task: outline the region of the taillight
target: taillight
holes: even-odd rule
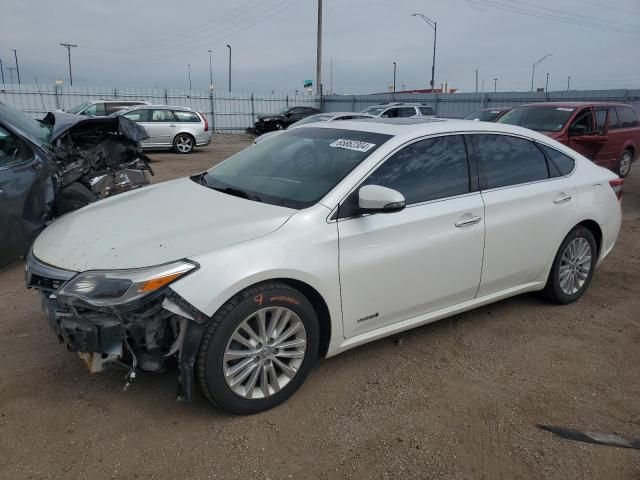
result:
[[[204,121],[204,131],[208,131],[209,129],[208,121],[206,115],[201,112],[199,112],[200,115]]]
[[[618,179],[612,180],[609,182],[611,187],[613,190],[618,200],[621,200],[622,195],[623,191],[623,180],[624,179],[620,178]]]

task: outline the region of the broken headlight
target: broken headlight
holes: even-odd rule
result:
[[[94,306],[113,306],[133,301],[158,290],[197,268],[196,264],[185,261],[179,261],[173,263],[147,268],[124,270],[102,271],[89,271],[78,274],[61,287],[55,294],[62,302],[66,298],[78,298]]]

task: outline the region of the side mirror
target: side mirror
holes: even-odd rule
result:
[[[380,213],[385,213],[396,212],[404,209],[406,205],[405,197],[400,192],[386,187],[375,185],[367,185],[359,189],[358,196],[359,207],[363,212]]]
[[[572,136],[581,136],[586,134],[587,132],[587,127],[584,125],[573,125],[569,127],[569,135]]]

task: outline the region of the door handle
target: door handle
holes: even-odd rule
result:
[[[561,193],[553,200],[554,204],[560,204],[565,203],[571,201],[572,197],[572,196],[567,194]]]
[[[176,127],[176,125],[174,124],[170,124],[169,127]]]
[[[476,216],[464,220],[460,220],[455,223],[456,228],[457,227],[463,227],[473,225],[479,223],[482,217]]]

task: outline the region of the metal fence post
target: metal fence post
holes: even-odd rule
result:
[[[59,92],[59,85],[54,85],[55,98],[56,104],[56,108],[59,109],[60,109]]]
[[[255,122],[255,118],[254,99],[254,95],[252,92],[251,97],[251,122],[252,124]]]
[[[114,98],[118,98],[118,92],[116,87],[114,90]]]
[[[289,97],[290,96],[286,95],[286,107],[289,107]]]
[[[435,115],[438,116],[438,109],[439,101],[439,97],[437,93],[435,93],[435,106],[434,111],[435,109]]]
[[[215,108],[214,95],[213,90],[210,90],[210,101],[211,115],[211,119],[212,127],[211,125],[212,133],[215,133]],[[166,88],[165,90],[165,97],[166,95]]]
[[[164,91],[165,105],[168,105],[168,91],[165,87]]]
[[[356,110],[356,99],[354,94],[352,97],[352,111],[355,112]]]

